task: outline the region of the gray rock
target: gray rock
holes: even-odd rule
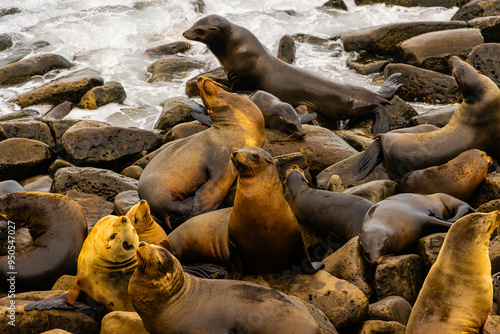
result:
[[[500,316],[498,315],[489,315],[485,324],[483,328],[483,330],[482,334],[500,334]]]
[[[63,120],[47,118],[43,118],[43,122],[47,124],[49,127],[55,141],[55,150],[58,155],[65,155],[65,153],[62,141],[62,137],[66,131],[74,125],[80,122],[80,120],[73,119]]]
[[[32,177],[31,177],[21,181],[20,183],[26,191],[31,191],[46,192],[46,193],[50,192],[50,189],[53,181],[51,176],[49,175],[37,175]]]
[[[23,47],[22,47],[16,50],[8,56],[0,60],[0,66],[4,66],[18,61],[33,53],[35,51],[51,44],[45,41],[37,41],[27,46]],[[0,36],[0,40],[2,39]],[[1,50],[1,45],[0,48]]]
[[[172,42],[167,44],[163,44],[156,47],[150,48],[145,51],[145,54],[151,57],[158,57],[167,55],[171,55],[184,52],[190,49],[191,48],[191,44],[187,42],[183,41],[175,41],[177,42]]]
[[[0,34],[0,51],[3,51],[10,48],[13,44],[12,38],[10,35],[6,34]]]
[[[469,202],[472,207],[476,208],[483,204],[493,200],[500,199],[500,174],[496,173],[489,173],[486,178],[479,186],[476,190]]]
[[[176,55],[167,55],[169,56],[164,56],[152,64],[147,68],[147,72],[150,74],[150,78],[147,81],[150,83],[165,81],[170,81],[175,78],[181,78],[185,76],[186,72],[195,69],[199,69],[204,68],[206,64],[193,58],[184,56]]]
[[[155,129],[164,130],[169,130],[176,125],[184,122],[193,121],[191,114],[191,112],[204,113],[204,107],[193,100],[189,98],[182,96],[170,98],[161,102],[160,105],[162,107],[162,111],[159,117],[154,126]]]
[[[107,215],[111,215],[114,210],[114,204],[110,202],[99,196],[82,192],[73,189],[66,192],[65,195],[72,199],[79,204],[82,208],[84,212],[87,222],[87,226],[90,231],[95,224],[103,217]]]
[[[369,305],[368,319],[373,320],[391,321],[395,321],[400,323],[405,326],[406,326],[411,313],[412,307],[407,300],[399,296],[389,296]]]
[[[43,116],[44,118],[61,119],[68,115],[71,110],[73,109],[74,105],[74,104],[68,101],[66,101],[59,104],[50,110]]]
[[[487,17],[482,17],[473,19],[467,22],[467,25],[472,28],[477,28],[481,30],[481,34],[483,35],[485,43],[500,43],[500,16],[489,16]]]
[[[5,132],[7,138],[24,138],[36,140],[45,143],[53,149],[55,149],[55,141],[51,133],[49,126],[43,122],[39,121],[29,118],[23,118],[8,121],[0,122],[0,126]]]
[[[346,62],[347,68],[354,69],[357,73],[365,75],[380,72],[384,69],[386,65],[392,61],[386,59],[375,57],[370,54],[365,52],[360,55],[357,54],[349,56]]]
[[[373,203],[376,203],[386,198],[395,194],[397,189],[398,183],[394,181],[390,180],[373,180],[375,181],[370,181],[363,184],[359,185],[346,189],[343,193],[359,196],[365,198],[369,200]]]
[[[500,43],[488,43],[477,46],[473,49],[467,58],[467,62],[473,66],[477,70],[482,74],[488,77],[500,87]]]
[[[478,17],[483,17],[500,15],[500,0],[470,0],[462,6],[459,9],[453,16],[450,20],[455,20],[468,21]]]
[[[115,213],[120,216],[124,215],[129,211],[131,207],[137,204],[140,200],[137,190],[129,190],[120,193],[116,195],[114,203]]]
[[[18,182],[13,180],[7,180],[5,181],[0,181],[0,197],[6,194],[8,194],[14,192],[22,192],[27,190]]]
[[[427,274],[431,267],[436,261],[443,243],[447,233],[435,233],[424,237],[420,239],[417,244],[417,254],[421,257],[423,266],[424,273]]]
[[[200,74],[188,80],[186,84],[185,92],[188,97],[192,98],[200,95],[200,91],[197,85],[197,82],[200,77],[206,77],[211,79],[227,87],[231,87],[231,83],[230,83],[226,73],[222,67],[218,67],[214,69]]]
[[[466,0],[355,0],[355,5],[364,5],[376,3],[384,3],[390,5],[395,5],[411,7],[417,6],[424,7],[433,7],[437,6],[449,8],[462,5],[468,1]]]
[[[343,0],[329,0],[323,4],[322,7],[338,9],[346,11],[349,9]]]
[[[411,118],[411,125],[431,124],[436,126],[441,127],[445,126],[449,121],[457,108],[457,105],[451,105],[440,108],[431,110],[423,113]]]
[[[103,319],[101,325],[101,330],[100,334],[130,333],[137,334],[147,334],[149,333],[144,327],[142,320],[136,312],[114,311],[107,314]]]

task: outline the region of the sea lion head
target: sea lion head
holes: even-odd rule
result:
[[[130,208],[126,215],[130,220],[132,224],[136,231],[144,230],[153,225],[153,220],[151,214],[150,208],[146,200],[141,199],[138,203]]]
[[[293,183],[297,181],[301,183],[308,183],[307,179],[304,172],[301,168],[296,165],[292,165],[287,171],[286,173],[285,180],[284,184],[286,185],[289,183]]]
[[[139,243],[139,238],[128,217],[124,216],[119,217],[117,216],[109,215],[100,219],[94,226],[92,232],[88,237],[92,237],[94,249],[98,256],[107,262],[114,263],[123,263],[135,257],[135,253]]]
[[[209,45],[220,43],[232,33],[233,27],[232,23],[223,17],[218,15],[209,15],[199,20],[189,29],[183,32],[183,36],[189,40],[199,41]]]
[[[238,172],[239,178],[250,178],[256,175],[261,173],[270,167],[274,167],[274,163],[270,154],[261,148],[257,147],[248,147],[238,151],[236,151],[231,154],[231,159],[232,163]]]
[[[448,239],[458,241],[465,239],[470,240],[474,240],[474,242],[460,242],[460,252],[471,254],[473,254],[473,250],[478,248],[479,245],[481,250],[487,252],[489,247],[490,240],[492,233],[500,226],[500,211],[496,210],[488,213],[481,213],[477,212],[466,215],[453,223],[448,232],[445,241]]]
[[[290,135],[294,138],[300,139],[306,136],[305,132],[302,126],[301,120],[291,105],[283,102],[278,104],[275,108],[276,108],[277,117],[274,117],[271,122],[270,127],[273,128],[278,129]]]
[[[362,251],[363,255],[370,265],[376,265],[380,263],[385,255],[391,254],[392,250],[391,242],[389,236],[385,227],[383,226],[373,224],[368,227],[364,227],[360,232],[358,241]]]

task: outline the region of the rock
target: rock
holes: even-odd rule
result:
[[[39,333],[56,328],[64,330],[74,333],[99,334],[100,328],[100,324],[88,316],[81,313],[67,310],[37,310],[25,311],[23,307],[32,302],[31,300],[23,300],[19,298],[15,298],[14,310],[10,309],[9,310],[11,299],[7,298],[0,299],[0,332],[12,334],[26,334],[28,328],[30,333]],[[11,326],[8,322],[15,318],[15,327]]]
[[[394,321],[371,320],[367,320],[360,325],[353,333],[358,334],[406,334],[406,326]]]
[[[295,43],[292,36],[290,35],[286,35],[281,38],[279,42],[278,49],[277,57],[287,63],[292,64],[294,63],[296,51]]]
[[[47,118],[43,118],[43,122],[48,125],[55,141],[55,148],[56,154],[61,155],[61,156],[66,154],[62,142],[62,138],[65,132],[70,128],[76,124],[80,122],[80,120],[74,119],[62,120]]]
[[[35,51],[51,44],[45,41],[37,41],[29,45],[16,50],[10,55],[0,60],[0,67],[16,62],[26,57],[31,54]]]
[[[395,321],[405,326],[406,326],[411,313],[412,307],[405,299],[399,296],[389,296],[369,305],[368,319],[373,320],[391,321]]]
[[[159,46],[147,49],[144,53],[150,57],[158,57],[167,55],[171,55],[184,52],[190,49],[192,45],[188,42],[182,41],[178,41],[170,43],[159,45]]]
[[[107,215],[111,215],[114,210],[114,204],[105,200],[105,199],[99,196],[82,192],[73,189],[66,192],[65,195],[72,199],[79,204],[82,208],[86,217],[87,225],[89,232],[93,226],[103,217]]]
[[[273,156],[282,155],[297,152],[302,152],[306,158],[310,171],[320,171],[331,165],[355,154],[358,152],[330,130],[317,126],[305,124],[303,126],[306,136],[301,140],[290,140],[288,135],[278,130],[270,129],[266,129],[266,141],[263,148]]]
[[[453,16],[450,20],[468,21],[478,17],[483,17],[500,15],[500,0],[470,0],[462,6],[459,9]]]
[[[481,33],[484,38],[485,43],[500,43],[500,16],[489,16],[487,17],[482,17],[473,19],[467,22],[467,25],[472,28],[477,28],[481,30]]]
[[[362,151],[366,149],[373,141],[373,136],[368,130],[355,128],[357,129],[343,130],[337,130],[333,132],[347,142],[351,146],[357,150]]]
[[[343,0],[329,0],[323,4],[322,7],[338,9],[346,11],[349,9]]]
[[[76,276],[72,275],[62,275],[54,284],[51,289],[52,290],[59,290],[68,291],[73,287],[76,282]]]
[[[398,45],[404,41],[415,36],[434,31],[463,28],[467,26],[466,22],[451,21],[453,22],[445,21],[439,22],[427,21],[425,22],[419,22],[397,23],[378,26],[360,29],[355,31],[342,34],[341,39],[343,43],[345,51],[366,51],[372,54],[380,56],[399,57]]]
[[[176,125],[184,122],[193,121],[191,114],[193,112],[201,113],[205,114],[204,107],[193,100],[189,98],[182,96],[170,98],[161,102],[160,105],[162,107],[162,111],[159,117],[154,126],[154,129],[165,130],[169,130]]]
[[[491,269],[491,273],[494,274],[500,272],[500,237],[498,236],[497,236],[490,241],[489,250],[489,256],[491,263],[492,268]]]
[[[124,176],[109,170],[90,167],[66,167],[58,170],[54,175],[54,180],[52,185],[51,192],[59,193],[63,194],[70,190],[74,189],[86,193],[100,196],[109,201],[113,201],[117,194],[127,190],[137,190],[138,181]]]
[[[167,55],[169,56],[164,56],[152,64],[147,68],[147,71],[150,75],[150,77],[147,81],[150,83],[165,81],[170,81],[175,78],[180,78],[184,77],[185,73],[191,70],[196,69],[200,69],[204,67],[205,63],[199,61],[193,58],[184,56],[176,55]]]
[[[12,37],[10,35],[6,34],[0,34],[0,52],[5,50],[9,48],[13,45]]]
[[[347,58],[346,64],[348,68],[353,69],[360,74],[366,75],[378,72],[380,72],[384,69],[386,65],[392,61],[385,59],[376,57],[366,52],[362,52],[361,54],[352,55]]]
[[[271,287],[285,293],[299,298],[309,303],[323,312],[337,329],[341,329],[359,324],[366,318],[368,309],[368,301],[365,295],[354,285],[344,280],[339,279],[322,270],[312,275],[299,275],[288,272],[247,276],[243,277],[243,281],[248,281]]]
[[[394,256],[384,258],[381,263],[376,266],[375,273],[374,282],[376,294],[379,300],[391,296],[400,296],[406,299],[412,306],[417,297],[423,282],[422,271],[422,259],[417,255],[413,254]]]
[[[473,49],[467,58],[467,62],[473,66],[477,70],[482,74],[488,77],[500,87],[500,43],[488,43],[477,46]]]
[[[122,170],[120,173],[121,174],[128,177],[138,180],[139,180],[140,177],[143,171],[143,169],[139,166],[129,166]]]
[[[416,116],[411,118],[411,125],[431,124],[438,127],[442,127],[446,125],[449,121],[457,108],[457,105],[450,105],[425,112]]]
[[[373,294],[373,291],[367,282],[366,262],[363,257],[361,249],[358,242],[358,237],[354,237],[341,247],[322,261],[325,265],[324,270],[337,278],[342,279],[357,286],[365,295],[369,300]]]
[[[200,77],[206,77],[211,79],[227,87],[231,87],[231,83],[230,83],[226,73],[221,66],[210,71],[202,73],[188,80],[186,83],[185,93],[189,98],[200,96],[200,91],[197,85],[197,82]]]
[[[363,153],[358,153],[350,157],[332,165],[326,168],[321,172],[317,175],[316,179],[317,187],[320,189],[325,189],[332,175],[338,175],[347,187],[350,187],[362,184],[370,181],[379,180],[388,180],[390,179],[386,172],[384,167],[380,164],[363,180],[359,181],[355,181],[355,177],[352,172],[354,165],[361,155]]]
[[[75,167],[74,165],[64,160],[60,159],[56,159],[49,167],[49,175],[53,177],[56,171],[61,168],[70,167]]]
[[[21,181],[20,183],[25,190],[28,191],[49,192],[52,184],[52,178],[48,175],[38,175]]]
[[[500,334],[500,316],[498,315],[489,315],[485,324],[483,328],[483,330],[482,334]]]
[[[355,0],[355,5],[364,5],[376,3],[384,3],[390,5],[395,5],[411,7],[417,6],[424,7],[434,7],[436,6],[450,8],[456,6],[460,6],[469,0]]]
[[[348,188],[346,186],[338,175],[332,175],[328,182],[327,187],[326,185],[326,190],[336,192],[343,192],[343,191]]]
[[[483,212],[488,213],[496,210],[500,210],[500,199],[497,199],[490,201],[479,206],[476,210],[478,212]]]
[[[78,105],[80,108],[87,109],[95,109],[101,106],[111,103],[115,103],[122,104],[125,100],[127,96],[125,91],[122,85],[119,82],[111,81],[106,83],[102,86],[95,87],[85,93]]]
[[[26,110],[18,111],[14,111],[4,115],[0,116],[0,120],[1,122],[6,121],[23,118],[33,118],[40,115],[38,111],[29,109],[24,109]]]
[[[0,17],[6,16],[8,15],[12,15],[23,12],[21,10],[21,9],[14,7],[10,7],[12,8],[4,8],[0,9]]]
[[[6,180],[4,181],[0,181],[0,197],[6,194],[8,194],[14,192],[22,192],[26,191],[22,185],[18,182],[13,180]]]
[[[190,122],[180,123],[171,128],[164,136],[162,142],[163,144],[168,142],[187,137],[196,133],[200,132],[209,128],[208,126],[202,124],[198,121],[192,121]]]
[[[420,239],[417,244],[417,254],[421,257],[422,261],[424,274],[426,275],[436,260],[446,236],[446,233],[435,233],[424,237]]]
[[[46,331],[41,334],[71,334],[71,333],[61,329],[51,329],[53,330]]]
[[[195,12],[202,13],[206,12],[205,11],[206,5],[204,1],[202,0],[194,0],[190,2],[193,5]]]
[[[83,121],[76,124],[67,130],[62,137],[62,143],[64,148],[68,155],[69,160],[77,164],[84,164],[92,166],[115,166],[123,162],[144,150],[151,150],[159,146],[161,141],[160,135],[153,131],[136,128],[126,128],[111,126],[102,123],[91,121]]]
[[[398,96],[404,100],[410,102],[423,102],[431,104],[448,104],[460,102],[461,96],[454,78],[451,76],[405,64],[388,64],[383,72],[386,78],[394,73],[399,73],[403,74],[398,79],[399,83],[404,84],[398,90]]]
[[[469,203],[472,207],[476,208],[483,204],[496,199],[500,199],[500,174],[494,173],[489,173],[484,181],[482,182],[469,201]]]
[[[96,86],[104,85],[103,79],[94,70],[86,69],[71,74],[67,76],[57,79],[31,91],[23,94],[9,101],[9,102],[17,104],[23,108],[33,105],[40,104],[47,104],[56,105],[66,101],[69,101],[77,104],[86,92]]]
[[[397,189],[398,183],[394,181],[390,180],[374,180],[346,189],[343,193],[354,195],[365,198],[369,200],[373,203],[376,203],[386,198],[395,194]]]
[[[448,61],[451,56],[458,56],[463,59],[470,53],[473,48],[485,42],[479,29],[468,28],[443,31],[436,31],[423,34],[404,41],[400,44],[403,60],[405,63],[441,73],[451,74],[451,69]]]
[[[50,110],[43,116],[44,118],[61,119],[68,115],[71,110],[73,109],[74,105],[74,104],[68,101],[66,101],[59,104]]]
[[[124,191],[116,195],[114,203],[115,213],[120,216],[124,215],[128,212],[131,207],[137,204],[140,200],[137,190],[127,190],[129,191]]]
[[[149,333],[144,327],[142,320],[136,312],[114,311],[107,314],[103,319],[101,325],[101,330],[100,334],[130,333],[137,334],[147,334]]]
[[[22,60],[0,67],[0,86],[7,86],[26,81],[36,75],[42,75],[55,69],[66,69],[71,67],[71,63],[62,56],[54,54],[47,54],[43,55],[37,56],[28,59]]]
[[[8,121],[0,122],[0,126],[4,131],[8,139],[9,138],[25,138],[39,141],[45,143],[53,149],[55,149],[55,142],[50,130],[49,126],[43,122],[39,121],[29,118],[22,118]]]
[[[46,173],[49,166],[55,158],[54,151],[47,145],[39,141],[22,138],[12,138],[0,141],[0,152],[3,152],[0,156],[0,181],[13,179],[18,181],[34,175]]]

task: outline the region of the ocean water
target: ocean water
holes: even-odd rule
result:
[[[84,68],[92,68],[98,71],[105,81],[119,81],[128,95],[123,105],[112,104],[93,110],[73,109],[67,118],[104,121],[119,126],[133,126],[146,129],[152,128],[161,110],[159,104],[167,98],[184,95],[185,84],[188,79],[202,72],[218,67],[218,61],[201,42],[189,42],[194,46],[184,54],[206,63],[204,68],[190,71],[167,82],[148,83],[146,68],[156,60],[144,55],[145,49],[176,41],[183,41],[182,32],[191,27],[194,22],[206,15],[219,14],[252,31],[270,51],[276,54],[280,38],[284,35],[302,33],[327,38],[360,28],[399,22],[432,21],[448,21],[458,9],[389,6],[382,4],[366,6],[356,6],[353,0],[346,0],[348,12],[320,7],[327,0],[262,0],[205,0],[205,13],[198,13],[191,1],[165,0],[0,0],[0,8],[20,8],[21,13],[0,17],[0,33],[10,34],[15,42],[13,48],[0,52],[0,59],[8,56],[19,48],[40,40],[48,41],[51,46],[38,50],[34,54],[55,53],[63,56],[73,64],[72,69],[52,72],[16,86],[0,89],[0,116],[21,109],[17,106],[9,103],[9,99],[39,86],[53,79]],[[349,53],[343,52],[338,45],[327,48],[305,43],[296,43],[297,48],[295,65],[323,75],[334,81],[358,85],[374,90],[378,88],[370,84],[375,75],[363,76],[347,68],[346,63]],[[43,113],[49,110],[50,106],[29,107]],[[419,109],[432,108],[424,105],[417,105]]]

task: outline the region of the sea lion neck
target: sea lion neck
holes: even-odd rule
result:
[[[120,262],[116,262],[110,261],[101,256],[97,255],[95,261],[94,260],[95,265],[113,271],[121,271],[125,272],[134,271],[137,267],[138,263],[137,258],[134,253],[132,257],[124,261]],[[96,254],[98,254],[97,251]]]
[[[307,181],[302,174],[298,171],[290,171],[287,176],[285,180],[285,187],[287,191],[288,192],[293,196],[294,196],[299,193],[306,191],[311,190],[311,189]]]

